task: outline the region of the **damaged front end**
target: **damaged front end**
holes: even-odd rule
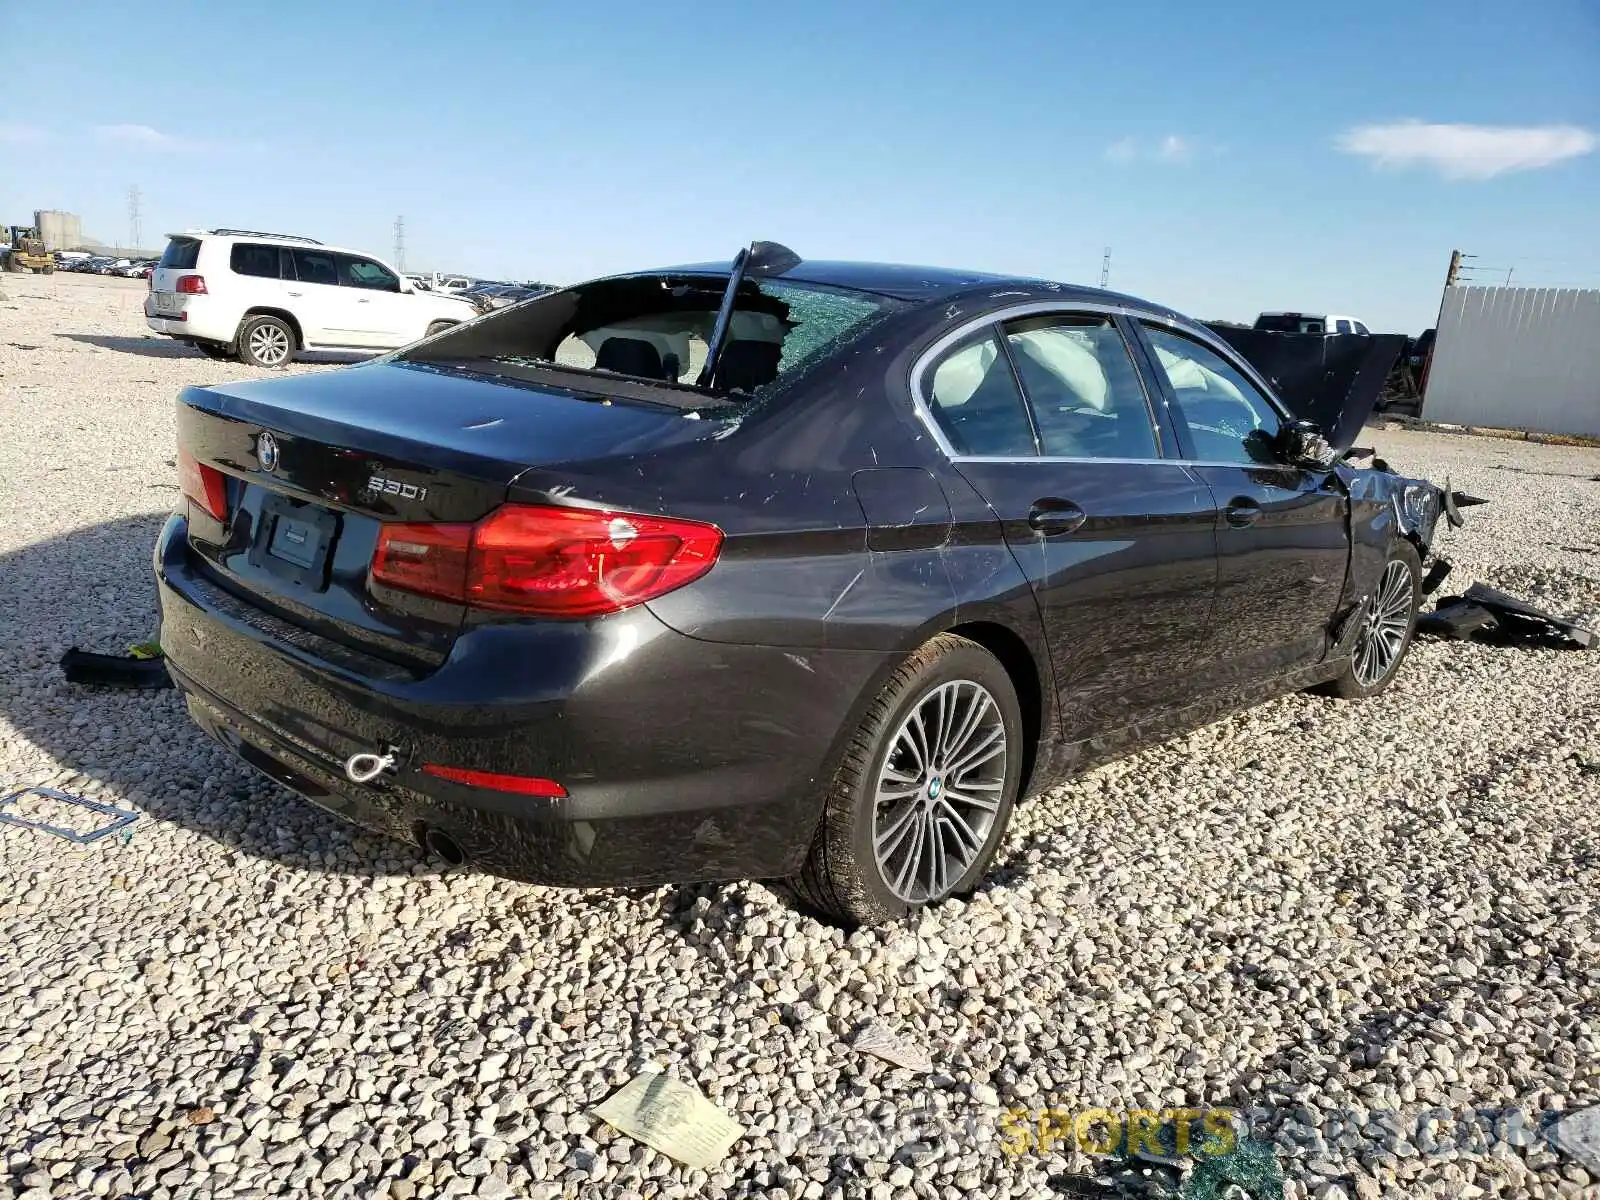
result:
[[[1344,591],[1333,629],[1333,658],[1350,653],[1360,633],[1360,616],[1387,563],[1393,541],[1400,538],[1413,544],[1423,565],[1422,593],[1432,594],[1452,569],[1449,561],[1433,553],[1432,544],[1441,516],[1454,525],[1461,525],[1460,506],[1481,501],[1424,479],[1398,475],[1383,460],[1374,458],[1371,466],[1357,466],[1350,460],[1370,456],[1370,452],[1351,449],[1336,470],[1348,493],[1351,549]]]

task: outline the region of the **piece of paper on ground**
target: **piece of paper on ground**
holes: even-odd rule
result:
[[[632,1080],[594,1109],[592,1114],[622,1132],[692,1168],[706,1169],[720,1160],[744,1131],[741,1125],[706,1098],[698,1089],[663,1074],[644,1074]]]
[[[931,1059],[925,1050],[902,1039],[884,1024],[873,1021],[859,1033],[851,1045],[858,1051],[867,1053],[908,1070],[919,1073],[929,1073],[932,1069]]]

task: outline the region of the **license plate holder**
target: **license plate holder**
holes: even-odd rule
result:
[[[157,313],[165,315],[174,315],[181,310],[180,297],[175,293],[158,292],[153,294],[154,307]]]
[[[296,586],[318,591],[324,590],[328,582],[328,567],[338,530],[338,513],[282,497],[266,496],[262,502],[249,555],[251,564]]]

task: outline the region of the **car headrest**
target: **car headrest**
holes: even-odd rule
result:
[[[595,368],[650,379],[666,380],[666,376],[660,352],[651,342],[641,339],[618,337],[610,337],[601,343],[596,355]]]
[[[763,385],[771,382],[777,377],[782,345],[775,342],[744,339],[731,341],[723,348],[718,366],[717,384],[725,390],[751,392]]]

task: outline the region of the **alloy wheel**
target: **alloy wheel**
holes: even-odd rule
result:
[[[971,680],[953,680],[930,690],[912,709],[895,732],[877,782],[873,833],[874,853],[882,880],[896,896],[910,904],[938,900],[949,894],[977,861],[991,835],[1004,792],[1008,747],[1002,712],[988,689]]]
[[[1377,588],[1368,601],[1364,626],[1355,648],[1354,671],[1359,684],[1370,689],[1385,678],[1397,662],[1409,630],[1413,597],[1412,572],[1404,561],[1395,560],[1388,564]]]
[[[257,361],[266,366],[277,366],[287,358],[289,351],[289,336],[282,327],[272,324],[261,324],[249,333],[249,348],[252,355]]]

